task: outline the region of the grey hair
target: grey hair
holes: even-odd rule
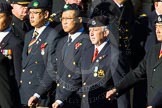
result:
[[[104,31],[108,30],[108,27],[106,26],[102,26],[102,30]]]

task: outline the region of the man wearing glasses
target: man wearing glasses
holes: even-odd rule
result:
[[[43,82],[45,83],[38,88],[42,88],[37,91],[38,94],[41,95],[47,91],[52,86],[52,82],[56,82],[57,83],[57,87],[64,88],[68,91],[70,90],[71,91],[73,87],[70,86],[73,82],[68,83],[67,81],[71,78],[76,71],[74,71],[77,66],[78,68],[78,63],[80,59],[81,55],[82,52],[87,45],[90,41],[88,36],[85,32],[83,26],[81,10],[81,7],[76,4],[66,4],[63,9],[63,11],[62,15],[60,19],[62,24],[63,30],[68,33],[68,36],[64,37],[58,42],[57,46],[56,51],[52,59],[54,59],[53,67],[54,67],[52,71],[50,73],[48,70],[52,70],[48,68],[45,76],[44,74],[44,79]],[[73,92],[72,96],[71,94],[67,100],[62,99],[61,97],[66,95],[68,95],[60,92],[58,94],[58,91],[55,98],[60,102],[62,101],[64,104],[64,108],[80,108],[80,100],[81,102],[79,95],[78,96],[76,92]],[[30,106],[40,97],[32,96],[28,102],[28,106]],[[58,96],[61,98],[56,97]],[[63,96],[59,96],[60,95],[61,95]],[[69,88],[68,86],[69,84]]]
[[[57,34],[55,30],[49,26],[49,24],[48,19],[51,12],[51,9],[50,0],[34,0],[28,5],[29,11],[29,15],[30,23],[34,28],[34,29],[28,32],[25,36],[25,42],[23,50],[22,59],[23,57],[22,64],[22,70],[20,84],[20,90],[21,104],[22,104],[24,108],[27,107],[28,100],[36,91],[40,84],[47,65],[47,61],[48,61],[47,57],[49,53],[47,52],[48,48],[50,51],[50,45],[54,45],[55,44],[54,40],[55,40]],[[48,107],[49,103],[48,95],[46,94],[45,94],[40,97],[40,102],[39,107]]]

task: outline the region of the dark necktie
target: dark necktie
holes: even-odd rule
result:
[[[72,40],[71,36],[68,36],[68,41],[67,41],[69,45],[72,41]]]
[[[33,46],[37,39],[37,36],[40,34],[36,31],[34,31],[32,39],[29,44],[28,47],[28,53],[29,55],[32,49],[32,45]]]
[[[92,60],[93,63],[96,58],[98,54],[98,49],[96,47]]]
[[[124,10],[123,9],[123,6],[119,7],[120,11]]]
[[[67,53],[69,50],[70,44],[72,41],[72,40],[71,36],[68,36],[68,39],[65,45],[67,46],[65,46],[64,57],[66,57],[68,53]]]

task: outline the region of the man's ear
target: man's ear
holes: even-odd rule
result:
[[[82,23],[83,19],[82,21],[82,17],[78,17],[78,18],[77,22]]]
[[[49,11],[45,11],[44,13],[46,13],[44,15],[46,19],[49,17]]]
[[[110,31],[107,29],[104,31],[104,36],[107,37],[108,36]]]

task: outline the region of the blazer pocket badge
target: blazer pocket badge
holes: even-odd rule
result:
[[[45,47],[47,46],[47,42],[44,43],[40,45],[42,46],[40,47],[41,51],[41,55],[44,55],[45,53]]]
[[[2,49],[1,52],[4,56],[8,57],[8,59],[12,59],[12,50],[10,49]]]
[[[105,74],[104,70],[100,69],[98,72],[98,77],[102,78],[103,76],[104,78]]]

